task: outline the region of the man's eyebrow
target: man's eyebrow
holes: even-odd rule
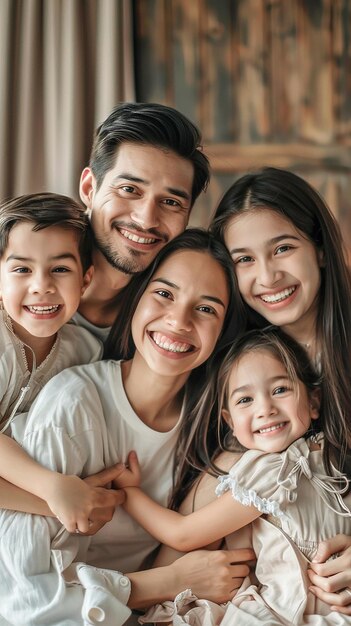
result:
[[[120,180],[127,180],[131,182],[141,183],[149,186],[150,182],[142,178],[136,176],[128,172],[122,172],[113,178],[112,183],[114,183]],[[186,200],[191,200],[191,195],[186,192],[185,190],[173,187],[166,187],[166,191],[173,195],[176,195]]]
[[[175,289],[180,290],[179,286],[165,278],[161,277],[158,277],[151,280],[150,283],[159,282],[161,282]],[[218,303],[220,305],[224,308],[226,308],[226,307],[223,301],[219,298],[215,296],[203,294],[199,296],[199,298],[208,300],[212,302]]]
[[[77,258],[74,254],[70,253],[66,252],[68,253],[63,253],[58,255],[54,255],[54,256],[48,258],[49,261],[54,261],[67,259],[71,259],[75,261],[77,260]],[[6,262],[13,260],[24,262],[32,262],[35,260],[31,257],[25,257],[14,254],[10,254],[6,259]]]
[[[265,242],[266,244],[270,245],[278,243],[283,240],[290,239],[297,240],[295,241],[300,241],[300,238],[291,234],[284,234],[277,236],[270,239]],[[242,253],[248,250],[250,250],[250,246],[248,246],[244,248],[233,248],[230,250],[230,254],[237,253]]]

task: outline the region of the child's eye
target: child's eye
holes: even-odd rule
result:
[[[276,388],[275,388],[273,392],[273,395],[277,395],[285,393],[290,390],[288,386],[280,386]]]
[[[12,271],[16,273],[22,274],[29,273],[30,271],[30,269],[26,267],[18,267],[12,270]]]
[[[246,404],[252,401],[252,397],[246,396],[247,397],[243,397],[238,400],[236,404]]]
[[[64,273],[72,271],[69,268],[61,266],[57,267],[55,267],[52,271],[55,273]]]

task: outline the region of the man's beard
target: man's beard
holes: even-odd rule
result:
[[[138,251],[130,250],[131,257],[135,257],[135,259],[120,255],[115,251],[113,250],[111,245],[95,236],[95,244],[97,248],[112,267],[127,275],[133,275],[142,272],[146,268],[148,264],[144,266],[144,265],[138,262],[138,258],[142,255]]]

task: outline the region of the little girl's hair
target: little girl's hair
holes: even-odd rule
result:
[[[349,474],[351,470],[350,457],[347,458],[351,444],[351,299],[351,284],[342,237],[337,221],[323,199],[313,187],[300,177],[286,170],[268,167],[242,177],[235,182],[224,195],[212,219],[210,231],[223,242],[226,229],[234,218],[244,213],[270,209],[288,219],[323,255],[323,265],[321,269],[321,284],[318,296],[318,310],[316,326],[317,343],[320,349],[320,360],[323,377],[323,393],[326,413],[330,418],[323,427],[325,437],[324,456],[327,471],[331,472],[329,458],[338,469]],[[248,315],[254,326],[268,324],[247,307]]]
[[[178,508],[199,472],[206,470],[216,476],[223,473],[216,464],[216,458],[221,451],[243,452],[247,450],[233,437],[231,430],[222,417],[222,409],[228,409],[228,385],[233,366],[243,356],[251,352],[269,352],[282,363],[293,386],[297,391],[300,380],[310,392],[319,385],[318,377],[304,348],[278,327],[270,326],[263,329],[256,329],[239,336],[229,349],[214,356],[211,363],[212,368],[203,394],[184,424],[180,438],[178,460],[178,472],[172,502],[173,508]],[[322,429],[323,417],[314,422],[314,430]],[[257,353],[257,362],[259,365],[260,357]],[[323,407],[319,415],[323,415]]]

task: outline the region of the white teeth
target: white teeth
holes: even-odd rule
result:
[[[192,347],[190,343],[180,342],[173,341],[164,335],[160,333],[153,333],[151,336],[154,342],[160,347],[167,351],[177,353],[182,353],[190,351]]]
[[[282,301],[291,295],[296,289],[296,287],[291,287],[273,295],[261,295],[260,298],[264,301],[270,303],[274,303]]]
[[[260,434],[276,430],[284,426],[284,422],[280,423],[273,426],[262,429],[258,429],[260,430],[258,431]]]
[[[156,238],[150,238],[140,237],[125,230],[121,229],[120,228],[120,233],[126,238],[134,242],[144,244],[151,244],[156,242]]]
[[[40,314],[53,313],[57,311],[60,305],[45,306],[41,306],[27,305],[28,310],[33,313]]]

